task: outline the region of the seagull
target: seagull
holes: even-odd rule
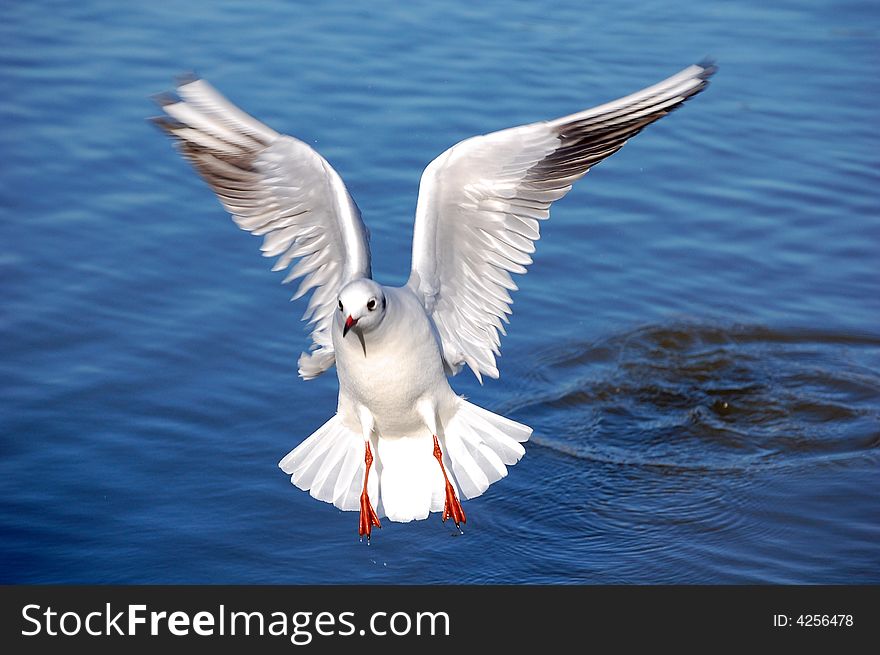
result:
[[[496,361],[516,286],[510,274],[525,274],[552,202],[561,199],[591,167],[618,151],[628,139],[702,91],[717,68],[707,60],[628,96],[560,118],[515,127],[463,140],[433,159],[422,175],[415,215],[410,278],[402,287],[383,286],[372,279],[369,235],[358,208],[335,169],[307,143],[275,131],[238,108],[203,79],[193,76],[180,79],[175,92],[155,97],[165,115],[151,120],[172,138],[179,151],[209,185],[240,228],[262,237],[262,255],[277,258],[273,271],[288,270],[284,283],[302,278],[293,300],[313,291],[303,317],[311,331],[312,348],[298,359],[298,373],[309,381],[335,365],[339,386],[337,412],[278,463],[295,486],[344,511],[359,511],[358,537],[369,539],[382,517],[398,523],[424,519],[438,511],[460,530],[467,519],[460,500],[478,497],[524,455],[531,428],[473,404],[455,393],[447,380],[467,366],[482,384],[482,377],[499,378]]]

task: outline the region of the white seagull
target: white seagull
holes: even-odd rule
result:
[[[459,499],[478,497],[523,456],[532,429],[474,405],[454,393],[447,380],[467,365],[478,379],[500,376],[495,362],[515,289],[510,273],[524,274],[539,237],[539,221],[547,219],[551,203],[563,197],[591,167],[617,151],[627,140],[704,89],[716,67],[707,61],[687,68],[657,84],[620,99],[558,119],[511,128],[463,140],[432,161],[422,174],[415,218],[411,274],[404,287],[386,287],[372,280],[368,231],[338,172],[308,144],[269,128],[233,105],[202,78],[181,79],[174,94],[157,97],[165,116],[152,120],[175,140],[180,152],[207,182],[240,227],[263,238],[263,256],[279,258],[272,270],[291,268],[284,283],[304,276],[294,299],[314,290],[305,313],[313,344],[299,359],[299,375],[308,381],[336,365],[339,388],[337,413],[281,460],[279,466],[300,489],[343,510],[360,511],[359,536],[368,538],[381,517],[405,523],[440,511],[460,529],[466,518]]]

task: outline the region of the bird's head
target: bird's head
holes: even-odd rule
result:
[[[337,307],[343,330],[343,338],[347,335],[350,330],[356,327],[361,333],[367,332],[379,325],[384,317],[386,306],[386,299],[380,285],[369,279],[360,279],[349,283],[340,291],[337,302]]]

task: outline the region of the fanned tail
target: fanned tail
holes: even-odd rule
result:
[[[447,474],[460,499],[470,499],[479,496],[492,484],[507,475],[507,468],[518,462],[525,452],[522,442],[528,441],[532,431],[529,427],[488,411],[460,398],[456,402],[456,409],[438,435]],[[422,434],[392,439],[374,437],[372,442],[375,459],[369,478],[368,493],[378,515],[397,522],[406,522],[427,518],[430,513],[444,511],[445,480],[433,452],[433,436],[426,431]],[[339,416],[334,416],[278,464],[298,488],[308,491],[314,498],[330,503],[343,510],[358,510],[364,475],[364,444],[361,436],[344,426]]]
[[[364,453],[364,441],[362,436],[346,427],[337,414],[330,419],[279,462],[279,467],[291,477],[291,482],[317,499],[334,505],[342,510],[350,511],[359,510],[359,501],[362,490],[365,470]],[[375,507],[379,494],[379,476],[372,474],[377,467],[375,461],[368,482],[368,496]]]
[[[507,475],[507,467],[516,464],[526,452],[522,445],[532,434],[532,428],[491,412],[459,398],[458,409],[446,426],[441,444],[447,469],[451,469],[456,484],[463,497],[467,499],[479,496],[493,483]]]

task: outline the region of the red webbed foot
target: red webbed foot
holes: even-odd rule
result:
[[[461,533],[461,524],[466,523],[466,516],[464,511],[452,485],[449,480],[442,459],[442,452],[436,435],[434,435],[434,449],[433,453],[439,464],[445,480],[445,503],[442,518],[444,522],[449,518],[451,518]]]
[[[381,524],[375,511],[370,501],[367,491],[369,474],[373,459],[369,442],[368,440],[365,444],[365,470],[363,490],[360,499],[359,534],[361,541],[365,535],[369,546],[372,527],[375,526],[381,529]]]

